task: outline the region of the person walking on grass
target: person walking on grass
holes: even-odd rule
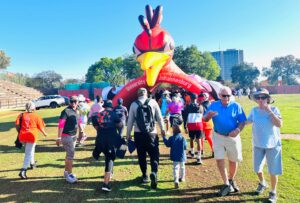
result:
[[[240,134],[244,127],[247,119],[243,110],[241,106],[236,102],[230,100],[231,95],[231,91],[229,87],[224,87],[219,91],[219,96],[220,100],[212,103],[208,108],[204,118],[205,122],[207,122],[211,119],[213,120],[214,128],[213,143],[214,155],[216,160],[217,166],[223,180],[224,184],[218,194],[220,196],[225,196],[232,192],[238,192],[239,188],[234,180],[237,170],[238,166],[238,162],[242,161],[242,150]],[[227,155],[229,163],[229,178],[227,172],[225,165],[225,155]]]
[[[162,93],[162,97],[159,99],[158,104],[159,104],[162,115],[163,118],[166,126],[166,132],[168,132],[169,128],[169,114],[167,114],[167,107],[170,102],[171,102],[170,95],[169,97],[170,93],[168,90],[166,90]]]
[[[176,189],[179,188],[179,182],[184,182],[185,180],[185,171],[186,153],[185,151],[187,147],[187,144],[185,139],[181,133],[181,131],[180,127],[182,123],[182,120],[178,119],[174,119],[172,124],[173,136],[171,136],[168,140],[165,135],[164,137],[163,135],[163,141],[166,146],[171,148],[170,153],[170,158],[173,162],[173,167],[174,185]]]
[[[151,188],[156,190],[157,186],[157,176],[159,161],[159,140],[156,126],[155,121],[157,121],[159,125],[162,135],[165,135],[164,123],[158,103],[153,99],[147,99],[147,90],[144,88],[139,88],[137,92],[138,96],[138,100],[132,103],[130,107],[128,120],[127,127],[127,135],[126,133],[127,140],[131,140],[131,132],[134,125],[134,141],[136,145],[139,165],[142,173],[142,183],[146,183],[149,182],[149,178],[147,174],[147,162],[146,157],[148,152],[150,157],[151,171],[150,177],[151,181]]]
[[[123,99],[121,98],[120,97],[117,101],[118,105],[115,107],[114,108],[115,113],[119,116],[123,124],[122,127],[121,127],[117,129],[120,136],[122,136],[124,127],[125,127],[127,118],[128,116],[128,111],[126,107],[124,106],[123,105]]]
[[[78,100],[77,96],[71,96],[69,106],[62,111],[59,119],[58,128],[58,137],[56,141],[57,146],[60,146],[62,144],[66,152],[64,176],[67,182],[72,183],[78,182],[77,181],[76,175],[72,173],[73,165],[73,160],[75,152],[75,148],[77,137],[76,137],[78,130],[80,116],[78,110],[77,111]]]
[[[79,112],[80,117],[79,122],[79,132],[76,145],[77,147],[81,147],[84,146],[84,143],[87,138],[87,136],[85,132],[85,129],[88,122],[88,118],[87,116],[90,109],[90,106],[86,103],[85,99],[87,99],[82,95],[81,94],[78,96],[78,100],[79,102],[77,108]]]
[[[36,113],[35,112],[35,104],[32,102],[28,102],[25,106],[25,112],[20,114],[17,118],[15,123],[17,131],[19,132],[18,136],[19,136],[20,143],[21,142],[25,144],[25,155],[22,169],[20,170],[19,175],[21,179],[27,179],[27,175],[26,173],[28,166],[32,169],[36,167],[36,163],[34,158],[36,143],[37,141],[38,131],[42,132],[46,138],[47,134],[44,129],[45,128],[45,124],[42,118]]]
[[[278,108],[270,105],[272,99],[267,89],[261,88],[254,92],[251,96],[259,106],[252,108],[252,109],[248,117],[247,124],[252,124],[252,134],[253,152],[253,156],[254,170],[258,177],[259,181],[258,187],[255,192],[258,195],[262,194],[263,192],[268,186],[264,178],[263,171],[265,160],[267,161],[268,171],[270,175],[271,185],[271,189],[269,193],[269,202],[276,202],[277,196],[276,188],[278,181],[278,175],[282,175],[282,146],[280,136],[280,128],[282,125],[282,120],[280,112]]]
[[[193,159],[195,153],[194,152],[194,140],[196,140],[197,146],[197,152],[196,163],[198,164],[202,164],[201,155],[201,150],[202,148],[200,140],[202,138],[203,134],[202,129],[203,131],[202,117],[203,119],[203,108],[202,106],[198,104],[197,99],[198,98],[197,94],[191,92],[190,96],[191,100],[190,104],[188,104],[184,110],[184,127],[187,134],[188,132],[190,139],[190,149],[189,153]]]
[[[203,118],[203,135],[204,133],[205,137],[201,138],[201,142],[202,150],[201,154],[203,155],[204,147],[204,140],[207,140],[209,144],[211,151],[211,155],[212,159],[214,157],[213,144],[212,140],[213,124],[212,120],[205,122]],[[201,92],[198,98],[198,99],[201,104],[202,108],[203,106],[204,113],[206,112],[211,103],[209,100],[209,94],[205,92]]]
[[[182,111],[184,108],[184,104],[181,99],[181,97],[179,93],[174,93],[174,95],[172,97],[172,101],[168,103],[167,108],[167,114],[170,113],[169,120],[169,121],[172,128],[173,119],[177,118],[182,119]]]
[[[105,110],[99,113],[97,117],[93,117],[93,125],[97,130],[97,135],[95,144],[95,148],[93,152],[93,156],[97,161],[101,152],[104,153],[105,159],[105,165],[104,182],[102,188],[103,191],[109,192],[113,189],[111,189],[110,181],[113,173],[113,169],[114,161],[116,157],[116,151],[118,146],[117,146],[120,142],[121,137],[117,130],[123,127],[123,123],[120,117],[116,113],[113,109],[113,105],[111,100],[107,100],[104,105]]]

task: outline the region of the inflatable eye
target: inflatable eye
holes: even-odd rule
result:
[[[137,57],[141,54],[143,53],[137,48],[136,47],[134,44],[133,48],[133,52],[136,56]]]

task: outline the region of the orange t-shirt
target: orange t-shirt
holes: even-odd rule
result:
[[[210,120],[207,122],[204,121],[204,119],[202,120],[203,122],[203,129],[213,129],[213,124],[212,120]]]
[[[45,126],[45,124],[42,118],[37,114],[33,112],[34,113],[30,113],[26,112],[25,113],[21,114],[17,117],[16,122],[15,124],[21,126],[19,135],[19,138],[20,142],[24,142],[35,143],[37,139],[38,134],[38,130],[40,130],[44,128]],[[20,117],[22,114],[22,120],[21,125],[20,124]]]
[[[190,104],[191,100],[190,96],[188,95],[186,95],[184,99],[185,100],[185,104],[188,105]]]

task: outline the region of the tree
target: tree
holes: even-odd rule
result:
[[[220,73],[220,69],[216,61],[211,55],[209,52],[207,52],[201,53],[194,44],[193,46],[188,47],[185,49],[181,46],[176,47],[174,53],[173,59],[176,64],[185,72],[188,74],[196,74],[209,80],[215,80],[219,74]]]
[[[277,84],[278,78],[280,75],[282,78],[282,84],[289,85],[296,85],[300,83],[296,80],[300,78],[300,59],[295,58],[292,54],[287,56],[281,57],[277,57],[272,60],[270,68],[264,68],[263,71],[263,75],[267,77],[270,84]]]
[[[136,60],[136,59],[135,55],[128,55],[130,56],[125,56],[125,58],[123,60],[123,66],[124,72],[128,80],[129,79],[133,79],[138,77],[142,75],[143,75],[144,71],[141,69],[139,64]]]
[[[27,81],[27,85],[38,89],[55,89],[61,87],[61,84],[62,76],[53,71],[44,71],[37,74],[29,80]]]
[[[83,80],[74,78],[70,78],[63,81],[64,84],[67,84],[74,83],[72,84],[77,83],[82,83],[85,81]]]
[[[0,50],[0,70],[2,69],[6,69],[10,64],[10,60],[11,58],[7,56],[6,55],[4,51]]]
[[[104,57],[94,64],[90,66],[86,75],[86,82],[97,82],[106,81],[111,83],[112,84],[119,85],[124,83],[125,82],[124,73],[122,66],[123,65],[122,63],[123,61],[121,57],[119,57],[115,59]]]
[[[260,74],[260,72],[257,67],[253,66],[253,64],[250,64],[245,63],[232,67],[232,71],[231,76],[233,84],[234,83],[239,83],[237,84],[241,87],[249,87],[253,86],[256,81],[257,81],[258,77]]]

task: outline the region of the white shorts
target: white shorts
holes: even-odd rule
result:
[[[214,131],[213,139],[213,143],[214,155],[215,159],[219,160],[220,159],[225,159],[225,155],[226,153],[229,160],[234,162],[238,162],[242,161],[242,148],[240,135],[235,136],[237,137],[232,137],[221,135],[215,132]]]

